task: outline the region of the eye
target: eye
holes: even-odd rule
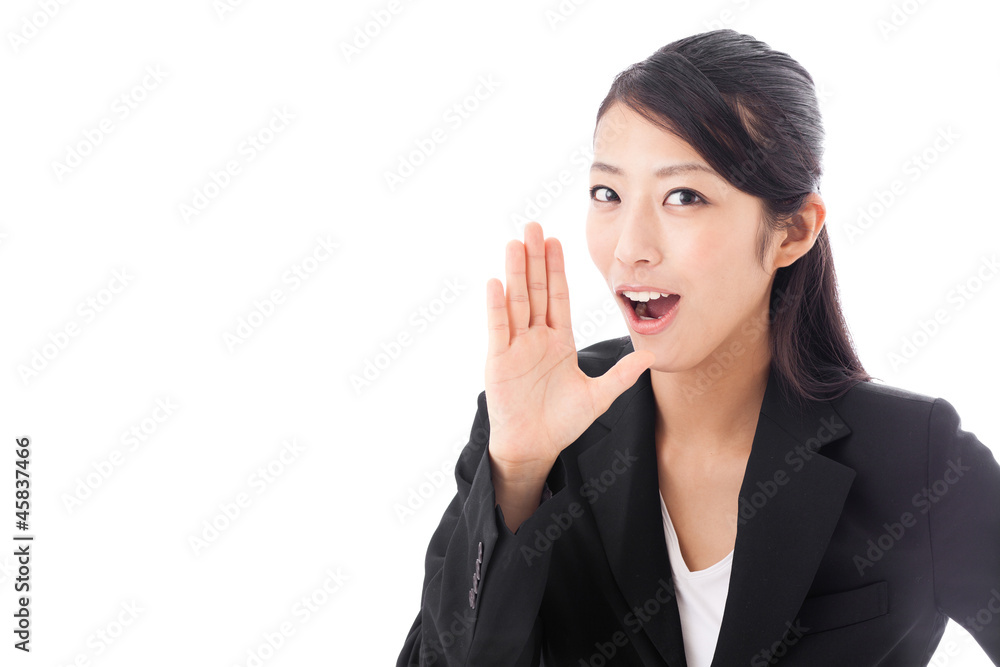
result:
[[[607,203],[611,200],[605,199],[601,199],[596,196],[596,192],[602,190],[606,190],[612,196],[616,199],[618,199],[617,194],[611,189],[604,186],[598,185],[590,188],[590,196],[593,200]]]
[[[668,194],[666,202],[676,205],[684,206],[688,206],[701,203],[702,205],[706,201],[697,193],[689,189],[677,189]],[[675,201],[671,202],[670,199],[676,195],[678,196]]]
[[[698,193],[690,189],[677,189],[668,194],[665,202],[672,205],[684,207],[707,203],[707,201]],[[605,186],[598,185],[590,188],[590,198],[598,202],[609,203],[620,200],[619,196],[612,189]],[[597,193],[602,190],[607,192],[604,198],[598,197]],[[674,201],[670,201],[673,196]]]

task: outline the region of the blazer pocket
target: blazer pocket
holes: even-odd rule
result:
[[[797,618],[802,628],[803,634],[810,634],[846,626],[868,620],[886,614],[888,609],[887,581],[878,581],[860,588],[834,593],[806,598],[801,607]]]

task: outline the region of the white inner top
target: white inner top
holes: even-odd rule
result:
[[[688,568],[681,554],[679,543],[664,500],[660,493],[664,529],[680,617],[687,667],[710,667],[714,655],[728,592],[733,554],[732,550],[721,560],[708,568],[692,572]]]

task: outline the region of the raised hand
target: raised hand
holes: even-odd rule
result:
[[[531,221],[524,228],[524,243],[511,239],[506,248],[506,299],[501,281],[492,277],[487,283],[489,341],[485,375],[485,387],[490,425],[489,453],[494,474],[510,489],[522,486],[532,493],[540,487],[560,452],[572,443],[653,363],[655,354],[647,350],[634,351],[621,359],[601,377],[591,378],[579,368],[571,324],[568,289],[561,246],[557,238],[544,239],[540,224]],[[498,500],[507,514],[498,485]]]

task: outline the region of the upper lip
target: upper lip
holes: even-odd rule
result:
[[[620,284],[615,287],[615,293],[620,296],[624,291],[639,292],[657,292],[663,294],[677,294],[677,292],[671,289],[645,285]]]

